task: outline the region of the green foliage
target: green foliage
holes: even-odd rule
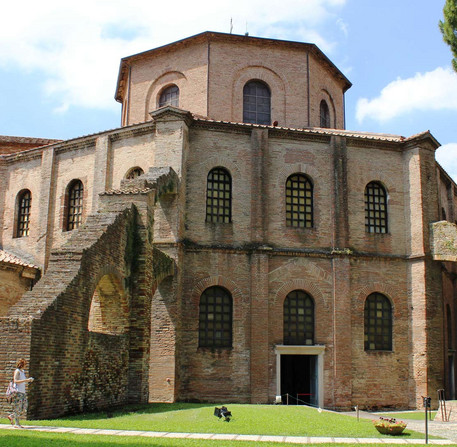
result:
[[[444,21],[439,21],[439,27],[443,35],[443,39],[450,47],[453,55],[452,64],[455,71],[457,72],[457,0],[447,0],[443,9]]]

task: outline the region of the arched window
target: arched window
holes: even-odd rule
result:
[[[229,173],[226,169],[218,167],[211,170],[208,175],[207,180],[206,213],[206,222],[215,223],[231,223],[231,177]]]
[[[286,226],[305,228],[313,228],[313,187],[312,183],[308,177],[302,174],[292,174],[286,181]]]
[[[385,296],[379,293],[373,293],[366,298],[364,310],[364,346],[366,351],[371,350],[381,350],[392,351],[392,307],[389,299]]]
[[[179,89],[176,85],[172,85],[168,87],[167,87],[161,92],[159,100],[159,107],[163,107],[169,105],[177,107],[179,106]]]
[[[283,318],[284,342],[285,345],[314,345],[314,301],[312,297],[302,290],[294,290],[288,294],[284,302]]]
[[[267,125],[271,125],[271,93],[269,87],[263,82],[257,80],[251,81],[245,84],[243,91],[243,123],[250,123]]]
[[[447,217],[446,212],[443,206],[441,209],[441,213],[442,217],[441,215],[443,221],[447,220]]]
[[[125,177],[126,179],[131,180],[143,175],[144,172],[142,168],[138,167],[134,167],[129,170]]]
[[[366,232],[371,233],[388,233],[387,195],[386,191],[382,185],[378,182],[369,182],[365,189],[365,224]]]
[[[214,286],[205,290],[201,296],[199,308],[199,347],[204,347],[219,348],[232,346],[232,298],[230,294],[225,288]]]
[[[328,105],[326,101],[324,100],[323,99],[320,103],[320,127],[325,128],[330,128],[331,126],[330,117],[330,113]]]
[[[82,182],[79,180],[73,180],[69,185],[67,189],[67,203],[66,226],[66,230],[70,231],[79,227],[82,222],[83,204],[83,195],[84,191]]]
[[[453,339],[452,335],[453,331],[452,316],[450,305],[449,307],[449,304],[446,305],[447,323],[447,331],[448,345],[448,349],[453,349],[454,347]]]
[[[28,190],[24,190],[19,193],[17,203],[17,218],[16,237],[25,237],[29,235],[30,222],[31,202],[31,192]]]

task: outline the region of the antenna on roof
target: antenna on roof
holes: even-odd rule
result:
[[[249,36],[248,28],[247,21],[246,22],[246,27],[245,36]]]
[[[230,34],[232,34],[233,26],[233,20],[231,17],[230,22]]]

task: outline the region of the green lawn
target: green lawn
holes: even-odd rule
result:
[[[142,437],[122,437],[99,435],[81,435],[48,433],[20,431],[0,430],[0,445],[7,447],[121,447],[140,447],[144,446],[167,447],[277,447],[291,445],[268,442],[224,441],[171,439],[167,438],[150,439]],[[316,444],[320,447],[348,447],[350,444],[341,444],[328,443],[324,444]],[[361,447],[372,447],[376,444],[356,444]],[[399,444],[393,444],[383,443],[382,446],[397,447]],[[422,443],[417,445],[423,445],[423,441],[417,441]],[[297,447],[300,444],[292,444]]]
[[[155,404],[132,407],[127,408],[114,414],[113,418],[107,418],[105,412],[81,415],[46,421],[30,421],[23,424],[69,427],[108,429],[163,431],[172,432],[219,433],[254,434],[300,436],[361,437],[389,437],[378,433],[373,426],[371,421],[362,419],[358,422],[356,418],[329,412],[319,412],[315,409],[302,406],[246,405],[236,404],[226,405],[233,414],[232,422],[224,422],[213,415],[214,405],[206,404],[193,404],[177,403],[175,404]],[[406,430],[403,436],[410,438],[424,438],[423,434]],[[1,423],[9,423],[4,418]]]

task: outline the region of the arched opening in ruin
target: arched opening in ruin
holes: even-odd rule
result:
[[[92,332],[102,333],[112,335],[119,335],[124,334],[128,331],[129,323],[129,310],[128,301],[120,279],[116,276],[112,274],[105,274],[99,281],[93,294],[90,309],[88,324],[88,330]]]

